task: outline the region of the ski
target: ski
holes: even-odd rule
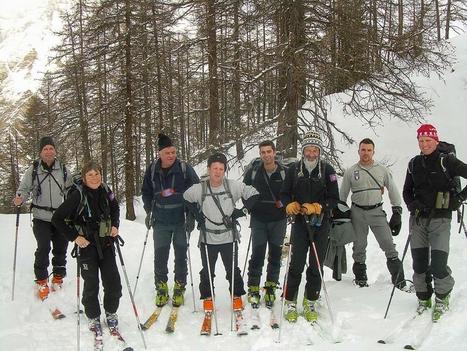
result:
[[[120,342],[121,342],[124,348],[123,347],[122,351],[133,351],[135,350],[131,347],[127,346],[127,344],[125,340],[122,336],[118,328],[111,328],[109,327],[110,334]]]
[[[58,319],[62,319],[66,317],[61,311],[61,310],[57,308],[53,309],[54,308],[50,309],[51,314],[53,319],[58,320]]]
[[[200,333],[200,335],[204,335],[208,336],[211,335],[212,313],[213,312],[205,312],[205,314],[202,325]]]
[[[252,321],[251,330],[256,330],[260,329],[260,323],[259,306],[257,305],[253,305],[252,303],[251,323]]]
[[[177,320],[179,307],[172,307],[166,327],[165,331],[167,332],[165,333],[173,333],[175,330],[175,325]]]
[[[413,342],[405,345],[404,348],[407,349],[411,349],[410,346],[414,349],[418,348],[423,343],[425,339],[428,335],[432,327],[433,323],[430,316],[427,315],[430,314],[426,312],[421,314],[415,314],[407,319],[396,327],[392,332],[382,339],[378,340],[378,343],[383,344],[389,344],[394,342],[398,338],[400,334],[407,330],[410,330],[411,338]]]
[[[237,334],[237,336],[241,336],[249,334],[248,333],[245,327],[245,325],[242,312],[241,310],[236,310],[238,311],[234,311],[235,321],[235,326]]]
[[[269,323],[271,328],[274,329],[278,329],[279,327],[279,323],[277,319],[276,315],[272,307],[270,309],[270,318]]]
[[[420,348],[427,338],[430,333],[433,326],[433,321],[431,319],[420,326],[418,331],[416,330],[412,330],[412,337],[411,335],[412,342],[404,345],[404,349],[409,350],[415,350],[419,348]]]
[[[103,339],[102,330],[100,325],[90,330],[93,332],[94,340],[94,351],[102,351],[104,350]]]
[[[154,311],[149,317],[142,325],[141,323],[141,328],[142,330],[146,330],[150,328],[158,319],[162,311],[163,307],[163,306],[161,307],[156,307],[156,309]]]
[[[385,344],[392,343],[397,336],[399,334],[403,331],[408,329],[409,325],[418,317],[421,315],[415,314],[414,314],[398,325],[388,334],[383,338],[378,340],[377,342],[381,344]]]

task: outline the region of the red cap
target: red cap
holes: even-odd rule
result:
[[[417,139],[421,137],[428,137],[433,139],[438,142],[439,142],[438,134],[436,129],[433,125],[429,124],[424,124],[420,126],[417,131]]]

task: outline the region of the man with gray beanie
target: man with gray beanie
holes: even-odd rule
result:
[[[31,208],[33,216],[33,232],[38,245],[35,253],[34,270],[37,288],[37,296],[42,300],[46,299],[49,293],[48,278],[49,253],[53,245],[52,271],[53,275],[52,282],[52,291],[61,288],[66,272],[66,256],[68,241],[51,223],[51,219],[54,212],[62,203],[65,197],[65,189],[71,185],[71,177],[67,177],[67,172],[64,164],[56,158],[55,144],[51,136],[47,136],[40,139],[39,152],[39,158],[27,170],[22,179],[13,202],[18,207],[32,196]]]
[[[288,275],[287,287],[285,293],[285,318],[290,322],[296,322],[298,318],[297,306],[297,296],[303,270],[308,255],[308,266],[306,270],[306,282],[303,301],[303,315],[307,321],[312,322],[318,320],[317,301],[320,295],[321,285],[321,274],[328,241],[331,210],[336,207],[339,199],[337,177],[335,170],[329,163],[322,159],[323,153],[323,146],[320,134],[314,131],[309,131],[303,136],[302,145],[302,158],[288,169],[280,194],[282,202],[286,207],[286,215],[295,217],[291,232],[291,260]]]
[[[154,274],[156,293],[155,303],[159,307],[164,306],[169,301],[168,288],[168,261],[171,243],[173,243],[175,260],[174,269],[174,283],[172,305],[177,307],[183,304],[187,273],[187,237],[194,227],[194,220],[185,216],[183,193],[195,183],[199,183],[199,179],[192,166],[177,158],[177,150],[169,137],[163,134],[158,134],[158,144],[159,158],[152,162],[146,170],[142,187],[142,198],[147,215],[145,220],[148,230],[153,227],[154,251]]]
[[[353,247],[353,272],[355,276],[355,283],[361,287],[367,287],[366,258],[366,251],[369,228],[371,229],[380,247],[384,251],[387,260],[386,264],[391,276],[392,283],[402,290],[407,290],[403,268],[393,241],[393,237],[399,234],[401,227],[401,196],[387,167],[373,160],[374,152],[374,143],[370,138],[365,138],[359,144],[358,154],[360,158],[359,162],[355,164],[345,171],[340,190],[340,199],[346,203],[349,192],[352,191],[351,199],[352,203],[351,210],[351,218],[356,237]],[[383,194],[386,187],[392,207],[392,214],[389,224],[382,206]]]

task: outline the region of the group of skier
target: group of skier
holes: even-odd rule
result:
[[[388,269],[394,286],[404,291],[410,291],[393,239],[401,231],[402,199],[388,168],[374,160],[375,143],[366,137],[359,144],[359,161],[344,172],[339,192],[338,177],[334,169],[326,159],[321,135],[313,130],[303,134],[299,159],[286,166],[277,160],[274,142],[268,140],[259,143],[259,160],[247,168],[242,182],[225,177],[229,162],[223,153],[212,153],[207,160],[207,175],[200,180],[192,166],[177,158],[177,150],[169,136],[158,134],[158,157],[146,170],[142,188],[147,230],[153,230],[155,303],[159,308],[169,303],[168,262],[171,245],[174,250],[174,278],[171,301],[174,308],[183,305],[188,273],[187,252],[191,234],[196,224],[199,231],[198,245],[202,264],[199,289],[206,317],[202,333],[210,333],[210,318],[215,312],[214,282],[216,261],[220,253],[229,284],[232,306],[239,327],[244,307],[242,296],[246,294],[253,311],[260,307],[262,294],[266,307],[272,309],[276,298],[276,288],[283,286],[284,318],[291,323],[297,321],[300,310],[307,321],[313,322],[318,319],[317,303],[322,287],[323,267],[334,213],[339,201],[346,202],[351,191],[351,220],[355,235],[352,253],[355,282],[360,288],[368,287],[366,260],[367,237],[370,228],[386,256]],[[109,327],[118,328],[117,311],[122,288],[116,262],[115,244],[119,225],[119,206],[111,190],[102,180],[102,167],[93,161],[81,168],[82,184],[74,185],[65,167],[56,157],[55,143],[51,137],[43,137],[40,142],[40,158],[25,172],[13,203],[18,207],[32,194],[33,230],[37,243],[34,265],[38,297],[43,300],[49,295],[48,277],[49,253],[53,244],[51,290],[59,290],[66,275],[67,241],[74,242],[84,284],[82,300],[91,331],[100,329],[99,270],[104,290],[103,306]],[[467,197],[467,190],[454,189],[454,177],[467,178],[467,166],[451,154],[440,151],[437,130],[432,125],[424,124],[416,131],[421,154],[410,160],[403,189],[403,199],[410,212],[409,237],[414,270],[413,281],[418,301],[417,313],[422,313],[432,307],[432,295],[436,294],[432,315],[435,322],[449,307],[449,297],[455,282],[447,265],[452,211],[457,209]],[[246,292],[238,260],[239,231],[237,219],[250,213],[251,242],[252,249],[248,267]],[[290,238],[287,244],[291,251],[284,283],[279,280],[284,241],[288,222],[292,223]],[[298,292],[307,259],[306,280],[301,308],[297,308]],[[385,188],[392,206],[392,216],[388,221],[382,205]],[[261,279],[266,256],[267,262],[265,281]],[[244,205],[237,208],[240,199]]]

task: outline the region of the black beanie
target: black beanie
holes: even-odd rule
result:
[[[165,134],[159,133],[158,136],[158,147],[159,151],[167,147],[169,147],[173,146],[172,140],[167,136]]]
[[[209,156],[208,161],[208,167],[210,167],[212,163],[217,162],[223,163],[224,165],[225,171],[227,168],[227,159],[225,155],[221,153],[217,152]]]
[[[55,145],[53,140],[52,137],[48,136],[47,136],[40,138],[40,146],[39,151],[43,151],[42,150],[45,146],[50,145],[54,147],[55,149]]]

